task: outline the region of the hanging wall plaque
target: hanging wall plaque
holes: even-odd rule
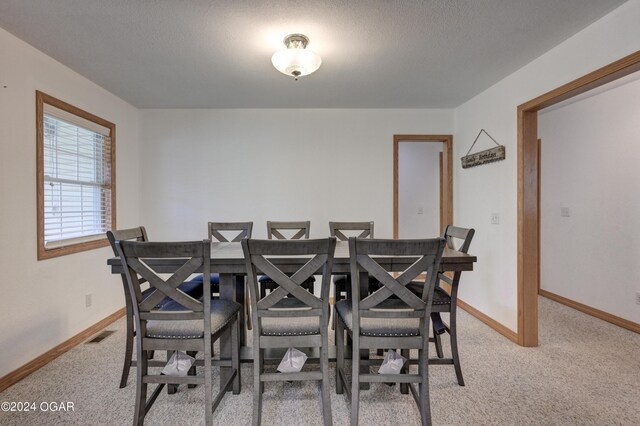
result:
[[[483,129],[481,129],[474,141],[471,147],[465,156],[461,158],[462,166],[463,168],[467,168],[506,159],[506,154],[505,147],[501,145]],[[497,147],[471,154],[470,153],[482,133],[485,133],[497,146]]]

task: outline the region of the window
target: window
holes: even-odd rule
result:
[[[36,91],[37,148],[38,246],[38,260],[101,247],[108,245],[105,235],[106,231],[115,228],[115,125],[105,120],[43,93]]]

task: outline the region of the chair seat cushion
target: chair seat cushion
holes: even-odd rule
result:
[[[451,299],[450,295],[445,292],[442,288],[436,287],[434,294],[432,305],[451,305]],[[417,295],[421,297],[424,285],[424,283],[420,282],[413,281],[407,285],[407,288]]]
[[[262,317],[262,335],[271,336],[291,336],[314,335],[320,335],[319,321],[319,317]]]
[[[420,336],[419,323],[419,318],[361,318],[360,325],[360,334],[364,336],[381,337]],[[335,304],[337,314],[348,329],[353,332],[352,300],[343,300]]]
[[[289,336],[320,335],[320,319],[317,315],[310,317],[262,317],[262,330],[261,334],[265,336]],[[291,312],[303,312],[310,309],[305,303],[294,297],[287,297],[280,300],[269,309],[270,311]]]
[[[183,283],[177,287],[182,291],[195,299],[201,299],[203,296],[203,285],[202,281],[198,282],[198,281],[191,280]],[[161,309],[167,304],[173,302],[172,298],[166,297],[158,304],[158,308]]]
[[[197,320],[151,320],[147,321],[147,330],[146,337],[151,338],[194,339],[204,337],[204,321],[200,319]],[[216,333],[234,319],[241,307],[238,303],[226,300],[211,299],[211,326],[212,334]],[[163,311],[179,311],[184,309],[181,305],[173,300],[159,309]]]
[[[219,274],[217,273],[211,273],[210,276],[210,283],[215,286],[219,285]],[[196,282],[203,283],[203,275],[201,274],[190,280]]]

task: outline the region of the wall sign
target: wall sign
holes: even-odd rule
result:
[[[501,145],[483,129],[481,129],[469,150],[465,156],[461,158],[462,166],[463,168],[467,168],[502,160],[506,158],[505,146]],[[486,134],[497,146],[497,147],[471,154],[470,153],[482,133]]]

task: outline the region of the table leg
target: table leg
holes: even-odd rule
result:
[[[241,275],[235,275],[235,301],[241,305],[241,311],[239,324],[240,334],[239,342],[240,346],[246,346],[246,335],[245,304],[246,300],[245,293],[245,277]]]
[[[219,286],[220,290],[220,300],[230,300],[235,301],[236,297],[236,289],[234,277],[232,274],[226,273],[220,273],[219,278],[220,282]],[[231,333],[231,329],[227,329],[221,336],[219,340],[220,344],[220,360],[231,360],[231,346],[232,342]],[[220,383],[221,391],[231,374],[231,367],[220,367]]]

